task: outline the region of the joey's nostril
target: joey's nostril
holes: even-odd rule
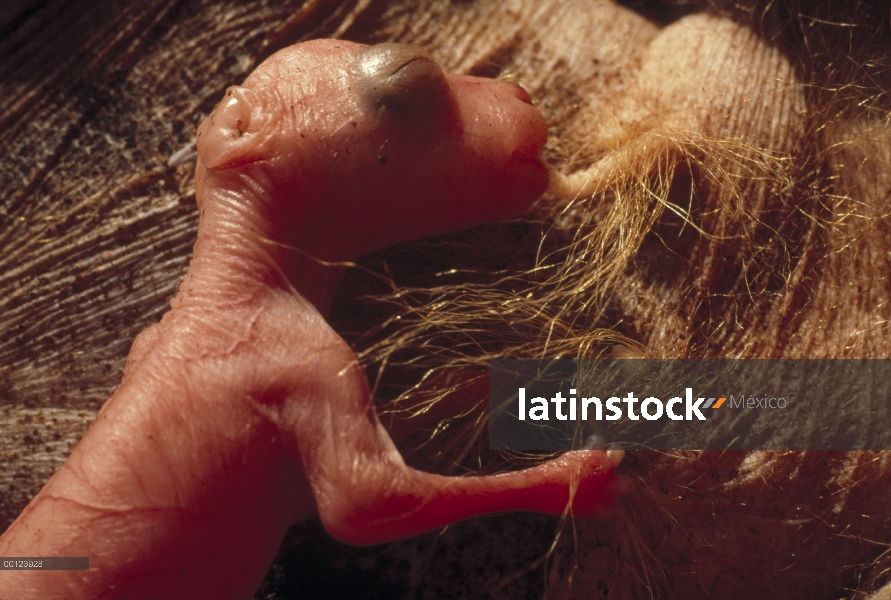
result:
[[[589,436],[586,441],[582,448],[584,450],[607,450],[607,443],[605,438],[600,435],[595,434]]]
[[[515,83],[503,80],[498,80],[499,84],[509,93],[514,97],[527,104],[532,105],[532,101],[528,92],[521,86]]]

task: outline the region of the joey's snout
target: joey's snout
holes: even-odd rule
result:
[[[479,200],[480,221],[497,221],[512,218],[523,211],[545,192],[548,181],[547,169],[541,159],[541,153],[547,141],[547,125],[541,114],[532,104],[529,94],[520,86],[510,82],[455,75],[449,77],[449,83],[456,98],[463,141],[464,157],[468,162],[467,173],[475,173],[482,196]]]

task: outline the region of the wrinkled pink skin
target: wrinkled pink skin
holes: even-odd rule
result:
[[[238,88],[233,88],[199,130],[198,200],[202,210],[194,257],[170,312],[135,340],[122,384],[71,456],[0,540],[0,556],[90,556],[90,572],[0,571],[0,598],[247,598],[256,590],[289,525],[318,514],[329,533],[352,544],[369,544],[414,535],[484,512],[520,509],[560,514],[570,506],[577,516],[606,516],[621,485],[612,470],[617,455],[598,451],[571,452],[533,469],[490,477],[446,478],[409,469],[375,414],[366,381],[351,351],[324,320],[340,274],[311,260],[343,261],[392,243],[459,229],[520,214],[546,189],[547,173],[537,157],[546,139],[546,125],[521,89],[509,83],[446,75],[442,100],[422,115],[400,115],[369,100],[368,82],[356,73],[357,57],[366,47],[347,42],[322,40],[287,48],[269,59]]]

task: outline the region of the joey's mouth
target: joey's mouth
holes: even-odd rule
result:
[[[508,88],[517,99],[531,106],[533,105],[531,97],[528,93],[523,87],[518,84],[510,82],[505,82]]]

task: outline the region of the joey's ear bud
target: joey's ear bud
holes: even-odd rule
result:
[[[261,130],[268,118],[258,93],[251,89],[238,86],[228,88],[224,98],[198,128],[197,147],[202,164],[209,169],[234,166],[248,161],[247,155],[262,141]]]
[[[442,105],[448,95],[448,89],[442,69],[424,50],[416,46],[405,44],[389,43],[371,46],[357,56],[355,68],[356,83],[369,101],[378,108],[383,108],[395,116],[412,116],[428,113]]]

